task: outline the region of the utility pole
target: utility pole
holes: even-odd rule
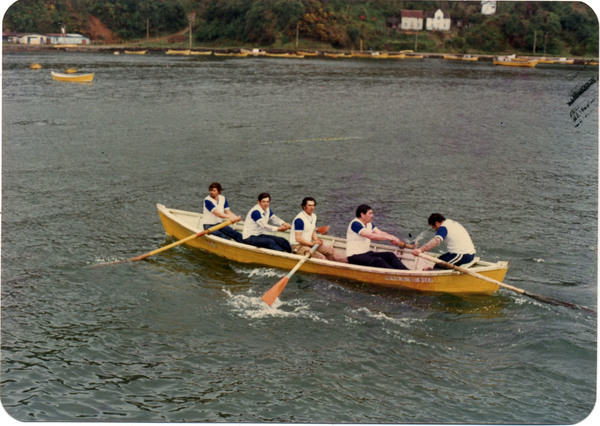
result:
[[[192,12],[188,15],[189,23],[189,48],[191,51],[192,45],[192,25],[195,18],[196,12]]]

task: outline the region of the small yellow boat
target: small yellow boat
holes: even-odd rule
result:
[[[191,50],[176,50],[168,49],[166,52],[166,54],[171,55],[181,55],[188,56],[191,54]]]
[[[423,59],[424,57],[424,55],[420,54],[406,54],[405,57],[407,59]]]
[[[371,244],[371,250],[380,251],[390,251],[396,254],[410,270],[400,270],[377,268],[312,258],[302,264],[300,271],[338,278],[347,279],[382,287],[438,293],[467,294],[492,294],[498,290],[498,285],[467,274],[452,270],[424,270],[434,264],[421,257],[415,258],[409,250],[382,244]],[[186,243],[190,246],[223,257],[232,261],[266,266],[289,271],[296,266],[303,257],[295,254],[280,252],[253,246],[214,236],[210,235],[204,237],[192,239]],[[159,216],[167,235],[179,240],[200,232],[202,214],[193,212],[168,208],[161,204],[157,204]],[[487,262],[477,259],[468,269],[473,272],[498,281],[503,281],[508,268],[508,261]],[[331,245],[337,250],[345,252],[346,240],[328,235],[319,235],[325,244]],[[243,222],[239,222],[231,226],[240,231],[243,227]],[[278,237],[289,238],[289,232],[277,232]]]
[[[312,52],[304,51],[296,51],[296,54],[300,56],[308,56],[313,57],[318,56],[319,52],[317,51]]]
[[[467,55],[462,55],[444,54],[442,58],[446,60],[467,61],[478,61],[479,57],[475,55],[471,55],[465,54]]]
[[[72,82],[87,83],[91,83],[94,77],[94,73],[84,74],[69,74],[59,73],[51,71],[52,78],[57,81]]]
[[[537,60],[541,64],[574,64],[574,59],[567,59],[566,57],[560,58],[554,58],[542,57]]]
[[[194,55],[201,55],[208,56],[213,54],[213,52],[211,51],[195,51],[193,50],[189,52],[191,53],[189,54]]]
[[[351,53],[350,55],[348,55],[344,53],[331,53],[325,52],[323,55],[324,57],[329,58],[350,58],[352,57]]]
[[[39,70],[37,69],[42,69],[42,65],[41,65],[38,63],[33,63],[30,65],[30,69]]]
[[[216,56],[223,57],[247,57],[249,54],[245,52],[214,52],[215,57]]]
[[[538,64],[538,60],[536,59],[522,58],[518,58],[513,55],[508,56],[499,56],[494,58],[492,62],[496,65],[515,67],[529,67],[533,68]]]
[[[124,50],[125,54],[132,54],[143,55],[147,53],[147,51],[145,50],[138,50],[134,51],[128,50]]]

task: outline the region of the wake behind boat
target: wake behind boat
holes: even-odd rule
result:
[[[476,277],[453,270],[424,270],[434,263],[420,257],[416,259],[409,250],[403,250],[396,247],[382,244],[371,244],[371,250],[394,252],[410,270],[400,270],[376,268],[313,258],[303,263],[299,271],[352,280],[388,288],[407,289],[426,292],[464,294],[491,294],[498,290],[498,284],[481,280]],[[261,248],[210,235],[189,240],[187,245],[241,263],[248,263],[288,270],[292,269],[304,256]],[[202,214],[193,212],[168,208],[161,204],[157,204],[158,212],[166,234],[179,240],[201,232],[201,225]],[[497,281],[502,281],[508,269],[508,262],[502,261],[493,263],[477,260],[469,266],[469,270]],[[321,234],[320,238],[327,244],[333,245],[336,250],[345,251],[346,239]],[[288,239],[290,232],[277,232],[276,235]],[[231,226],[240,231],[243,227],[243,222],[239,222]]]

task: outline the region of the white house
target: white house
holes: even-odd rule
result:
[[[64,44],[73,44],[86,45],[90,44],[90,39],[79,34],[70,33],[64,34],[49,34],[48,36],[50,44],[55,44],[59,45]]]
[[[445,15],[441,9],[438,9],[434,12],[428,12],[426,19],[426,30],[433,31],[446,31],[450,30],[451,22],[450,17]]]
[[[482,0],[481,3],[482,7],[481,9],[481,13],[485,15],[492,15],[496,13],[497,6],[496,1],[497,0]]]
[[[420,10],[401,10],[401,30],[423,30],[423,12]]]
[[[33,44],[37,45],[44,44],[46,43],[47,37],[43,35],[35,34],[27,34],[17,37],[15,42],[22,44]]]

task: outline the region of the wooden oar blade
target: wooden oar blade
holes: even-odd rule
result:
[[[215,231],[225,227],[237,221],[238,220],[227,220],[207,229],[179,240],[168,245],[155,250],[132,258],[95,265],[91,267],[95,267],[116,264],[124,262],[133,262],[145,259],[149,257],[162,252],[170,249],[174,247],[185,243],[189,241],[209,234]]]
[[[275,301],[279,296],[289,281],[290,278],[287,275],[281,279],[269,290],[262,296],[262,300],[270,306],[272,306]]]

